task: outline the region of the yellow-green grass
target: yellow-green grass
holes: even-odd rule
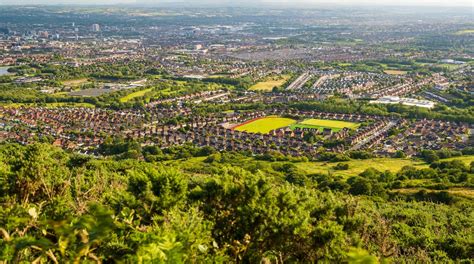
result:
[[[268,133],[272,130],[278,129],[279,128],[286,127],[296,123],[296,121],[292,119],[288,118],[274,117],[267,117],[259,119],[258,119],[249,123],[236,127],[235,130],[240,131],[245,131],[251,133]]]
[[[474,29],[467,29],[465,30],[461,30],[456,32],[456,33],[454,34],[459,35],[474,34]]]
[[[254,85],[250,87],[250,90],[257,91],[270,91],[275,87],[279,87],[286,83],[289,80],[290,76],[288,75],[284,75],[280,76],[268,79],[262,82],[259,82]]]
[[[86,78],[82,78],[80,79],[75,79],[63,81],[62,84],[66,86],[77,86],[88,82],[88,79]]]
[[[142,97],[147,93],[152,91],[153,90],[152,88],[148,88],[148,89],[141,90],[136,92],[134,92],[125,96],[121,98],[120,97],[120,102],[122,102],[124,103],[129,101],[135,98]]]
[[[341,67],[345,67],[352,66],[352,63],[338,63],[337,65]]]
[[[408,72],[405,71],[397,70],[385,70],[383,71],[387,74],[394,75],[404,75]]]
[[[70,92],[58,92],[51,95],[61,97],[68,96],[66,95]]]
[[[325,128],[329,128],[336,132],[344,128],[354,129],[358,128],[361,124],[350,122],[334,120],[312,119],[308,119],[296,124],[292,125],[291,128],[293,129],[298,127],[303,128],[316,128],[320,130],[322,130]]]
[[[461,66],[460,65],[454,64],[443,63],[441,64],[436,64],[436,66],[447,69],[448,71],[452,71],[457,69]]]
[[[307,173],[320,173],[325,174],[330,173],[336,176],[348,177],[357,175],[370,168],[373,168],[380,171],[389,171],[395,173],[401,170],[405,166],[412,166],[418,168],[426,168],[429,166],[426,162],[409,159],[380,158],[379,158],[373,158],[375,159],[359,160],[353,160],[345,162],[340,162],[341,163],[350,165],[348,170],[334,170],[333,168],[338,162],[308,162],[296,163],[296,166],[303,171]],[[474,156],[464,156],[462,157],[457,157],[443,160],[441,161],[459,160],[463,161],[467,166],[474,160]]]

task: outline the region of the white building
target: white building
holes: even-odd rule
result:
[[[412,98],[402,98],[395,96],[386,96],[380,98],[376,100],[370,101],[370,103],[381,104],[400,104],[410,106],[414,106],[426,108],[430,109],[434,107],[436,103],[428,100],[420,100]]]
[[[93,24],[91,28],[92,31],[95,32],[99,32],[100,30],[100,25],[98,24]]]

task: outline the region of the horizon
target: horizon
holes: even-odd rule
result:
[[[0,5],[6,6],[11,5],[15,6],[28,5],[53,6],[143,6],[181,6],[185,5],[189,7],[206,7],[210,6],[223,7],[293,7],[308,7],[326,6],[330,5],[335,6],[349,6],[372,7],[442,7],[462,8],[471,7],[474,11],[474,6],[472,1],[466,0],[443,1],[437,0],[415,0],[417,1],[403,0],[389,3],[371,0],[338,0],[330,2],[326,0],[299,0],[295,1],[281,0],[262,0],[252,1],[246,0],[237,2],[233,1],[221,1],[211,0],[199,1],[195,0],[179,1],[168,1],[168,0],[157,2],[154,0],[107,0],[99,2],[90,0],[79,0],[77,1],[67,0],[1,0]]]

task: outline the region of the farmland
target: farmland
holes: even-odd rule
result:
[[[281,75],[283,76],[279,76],[267,79],[266,81],[256,83],[256,84],[251,87],[250,86],[250,90],[257,91],[270,91],[275,87],[279,87],[286,83],[290,78],[292,76],[286,75]]]
[[[272,130],[278,129],[279,128],[286,127],[295,123],[296,123],[296,121],[292,119],[287,118],[273,117],[266,117],[264,118],[258,119],[242,125],[235,127],[235,130],[240,131],[244,131],[252,133],[268,133]]]
[[[346,128],[355,129],[359,127],[359,124],[355,123],[342,121],[332,120],[313,119],[309,119],[301,122],[297,124],[292,125],[291,128],[294,129],[299,127],[300,128],[316,128],[320,130],[322,130],[325,128],[329,128],[336,132],[344,128]]]

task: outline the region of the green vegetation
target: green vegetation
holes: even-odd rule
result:
[[[272,89],[276,87],[280,87],[286,83],[291,77],[290,75],[281,75],[283,76],[279,76],[268,78],[265,81],[259,82],[254,85],[250,87],[250,90],[259,91],[272,91]]]
[[[455,34],[458,35],[463,35],[474,34],[474,29],[468,29],[464,30],[461,30],[456,32]]]
[[[295,123],[296,123],[296,121],[292,119],[288,118],[274,117],[270,116],[270,117],[261,118],[251,122],[235,127],[235,130],[242,131],[244,131],[252,133],[268,133],[272,130],[278,129],[279,128],[286,127]]]
[[[359,160],[356,159],[340,163],[341,164],[346,164],[349,166],[347,170],[333,170],[334,163],[330,162],[323,162],[319,161],[313,162],[307,162],[297,163],[296,166],[303,171],[310,174],[319,173],[325,174],[326,172],[336,176],[340,176],[346,178],[353,175],[357,175],[370,168],[374,168],[380,171],[388,171],[395,173],[402,169],[403,167],[408,166],[414,167],[420,169],[429,167],[429,164],[422,161],[418,161],[410,159],[377,158],[373,158],[369,159]],[[457,157],[442,160],[447,161],[457,160],[461,161],[467,165],[474,161],[474,156],[465,156],[461,157]]]
[[[405,166],[397,172],[368,169],[359,174],[344,177],[302,171],[296,159],[275,154],[253,158],[234,153],[217,153],[205,148],[176,147],[172,150],[161,150],[155,147],[141,148],[133,144],[126,145],[116,142],[103,149],[113,157],[100,159],[68,153],[48,145],[37,144],[26,146],[12,144],[0,145],[0,259],[7,262],[72,262],[185,263],[221,263],[296,262],[305,263],[322,262],[331,263],[426,262],[448,262],[469,263],[473,253],[472,245],[474,230],[472,189],[474,185],[474,165],[456,161],[440,161],[423,168]],[[131,153],[135,150],[142,152],[148,162],[125,158],[120,152]],[[184,158],[183,155],[194,155],[202,158]],[[168,161],[159,162],[157,157],[167,157]],[[271,162],[262,159],[272,158],[283,160]],[[345,166],[337,165],[340,171],[347,171]]]
[[[393,75],[404,75],[408,73],[406,71],[394,70],[384,70],[385,73]]]
[[[129,101],[135,98],[144,96],[147,93],[152,91],[153,90],[152,88],[148,88],[148,89],[141,90],[136,92],[134,92],[125,96],[121,98],[120,97],[120,102],[122,102],[124,103]]]
[[[333,120],[312,119],[308,119],[291,126],[292,129],[299,127],[300,128],[316,128],[320,130],[323,130],[324,128],[328,128],[336,132],[344,128],[356,129],[361,125],[356,123],[343,121]]]

